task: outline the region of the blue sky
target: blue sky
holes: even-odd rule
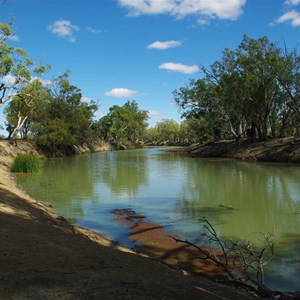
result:
[[[207,67],[221,57],[221,52],[226,47],[234,50],[241,41],[244,33],[255,39],[267,35],[271,41],[277,43],[281,46],[285,44],[291,49],[298,46],[300,37],[300,0],[87,0],[5,0],[0,6],[0,21],[7,22],[14,19],[15,36],[8,42],[15,46],[24,48],[34,61],[40,61],[53,67],[44,79],[50,80],[67,70],[71,70],[71,82],[82,90],[85,99],[99,100],[98,117],[104,115],[112,105],[122,105],[128,100],[136,100],[141,108],[149,111],[151,126],[162,119],[174,119],[180,122],[180,114],[173,100],[172,91],[188,84],[189,79],[202,77],[199,68],[200,64]]]

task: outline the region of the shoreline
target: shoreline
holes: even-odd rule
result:
[[[199,157],[204,158],[227,159],[233,159],[254,162],[286,163],[300,164],[300,138],[289,136],[291,137],[269,139],[265,141],[259,141],[251,142],[246,140],[238,142],[232,140],[228,140],[213,142],[202,144],[196,144],[180,149],[178,153],[196,158]]]
[[[104,246],[113,246],[118,248],[119,250],[127,252],[134,252],[131,249],[121,246],[107,237],[99,233],[89,229],[71,223],[58,215],[56,211],[53,209],[52,205],[46,202],[40,201],[31,197],[23,190],[18,186],[15,179],[15,175],[9,169],[14,157],[20,154],[30,152],[39,155],[35,148],[31,145],[27,143],[23,144],[16,149],[14,146],[8,147],[10,148],[3,151],[4,144],[0,141],[0,190],[15,194],[17,196],[28,204],[33,206],[33,207],[41,210],[52,218],[56,220],[58,219],[62,222],[64,222],[82,234],[91,239]],[[82,154],[86,154],[92,148],[85,147],[79,148],[77,149],[82,149],[77,153]],[[107,149],[103,150],[103,148],[98,148],[98,151],[107,151]],[[5,144],[7,144],[5,140]]]
[[[84,299],[92,298],[101,299],[187,299],[251,299],[255,297],[228,286],[222,285],[200,276],[185,276],[183,272],[161,261],[136,253],[132,250],[123,247],[98,233],[72,224],[57,215],[50,205],[31,198],[23,191],[19,189],[9,168],[14,156],[22,152],[34,151],[27,145],[19,144],[17,148],[0,142],[0,228],[1,232],[0,239],[1,250],[0,261],[1,266],[0,275],[0,298],[13,299]]]

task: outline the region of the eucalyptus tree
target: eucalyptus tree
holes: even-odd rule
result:
[[[299,134],[300,124],[300,58],[297,52],[297,48],[290,51],[285,47],[283,51],[283,62],[280,66],[281,68],[276,77],[282,92],[282,101],[278,105],[278,114],[280,118],[280,123],[279,132],[280,136],[284,136],[286,134]]]
[[[30,128],[31,123],[35,116],[39,114],[40,108],[44,106],[50,95],[47,89],[40,80],[33,80],[32,82],[22,88],[19,92],[8,104],[5,109],[6,120],[7,128],[9,135],[8,139],[15,138],[20,131],[21,137],[24,138],[29,134]]]
[[[136,101],[128,101],[122,106],[114,105],[109,109],[109,113],[98,121],[98,132],[100,133],[100,137],[104,139],[109,142],[113,143],[117,145],[117,147],[127,142],[138,143],[143,137],[146,129],[148,125],[147,121],[148,119],[148,112],[144,110],[140,110]]]
[[[180,141],[185,144],[190,143],[205,142],[211,139],[212,139],[213,133],[206,119],[202,117],[197,118],[193,117],[195,118],[188,118],[183,121],[180,125],[180,132],[179,130]]]
[[[94,123],[94,114],[98,107],[94,101],[87,103],[82,101],[83,97],[80,89],[70,83],[69,78],[69,72],[67,72],[53,80],[53,84],[48,91],[49,93],[47,100],[41,108],[33,116],[31,127],[31,131],[38,145],[51,155],[64,154],[73,151],[73,146],[77,144],[82,144],[86,142],[90,142],[95,139],[93,127]]]
[[[151,127],[146,129],[143,140],[147,143],[156,145],[157,144],[160,142],[159,134],[157,128],[155,127]]]
[[[242,114],[251,124],[251,125],[256,127],[260,139],[266,139],[270,125],[270,116],[277,113],[276,109],[278,105],[282,100],[282,94],[277,80],[278,74],[282,71],[283,61],[281,51],[275,44],[270,42],[266,36],[257,40],[245,36],[242,42],[239,46],[236,52],[236,58],[238,70],[241,78],[240,83],[243,89],[241,92]]]
[[[169,119],[164,119],[158,122],[157,121],[155,128],[157,129],[158,137],[162,143],[174,144],[179,142],[180,138],[180,126],[175,120]]]
[[[253,139],[257,136],[261,139],[266,139],[269,134],[275,136],[279,134],[283,135],[288,124],[295,121],[290,117],[298,115],[299,109],[299,58],[296,52],[284,51],[265,37],[255,39],[245,36],[236,50],[225,49],[220,60],[215,62],[208,68],[202,67],[203,77],[197,80],[191,80],[189,85],[173,92],[176,102],[183,112],[183,117],[191,118],[195,116],[205,118],[212,130],[215,139],[233,137],[237,139],[246,135]]]
[[[218,96],[217,86],[205,78],[197,80],[192,79],[188,86],[179,88],[181,89],[173,91],[174,99],[175,101],[180,108],[182,112],[182,117],[187,119],[194,118],[201,118],[206,120],[211,130],[214,139],[219,139],[224,136],[227,132],[225,128],[225,124],[222,114],[224,115],[225,111],[221,105],[221,102]]]
[[[12,23],[7,24],[0,22],[0,79],[2,82],[0,86],[0,107],[6,106],[6,112],[8,115],[7,128],[9,132],[9,137],[16,137],[26,123],[30,114],[31,115],[37,104],[36,98],[41,88],[41,76],[50,69],[50,66],[45,66],[40,63],[35,65],[24,49],[14,47],[8,44],[9,39],[13,34]]]
[[[31,90],[23,89],[26,86],[31,83],[34,79],[38,78],[50,68],[50,66],[44,66],[40,64],[34,64],[24,49],[14,47],[8,44],[9,39],[13,34],[12,23],[7,24],[0,22],[0,78],[2,82],[0,86],[0,107],[13,99],[17,95],[25,96],[29,97],[31,94]]]

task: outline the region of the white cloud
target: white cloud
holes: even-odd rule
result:
[[[206,19],[200,19],[202,18],[198,19],[197,23],[201,25],[208,25],[211,23]]]
[[[15,77],[10,75],[7,75],[2,78],[2,82],[6,85],[13,84],[15,83],[16,79]]]
[[[122,7],[126,7],[129,11],[129,15],[132,16],[136,16],[144,14],[153,14],[170,13],[172,10],[176,0],[118,0],[118,2]]]
[[[53,23],[48,25],[47,28],[50,32],[62,38],[68,38],[70,42],[75,42],[76,40],[76,38],[74,36],[74,32],[79,31],[80,29],[77,25],[73,25],[70,21],[61,19],[62,20],[58,20]]]
[[[89,103],[93,100],[91,98],[87,97],[82,97],[81,100],[81,102],[85,103]]]
[[[94,114],[95,119],[99,119],[102,118],[105,114],[101,111],[98,109]]]
[[[276,20],[276,23],[286,23],[286,22],[290,23],[293,27],[297,27],[300,26],[300,13],[294,10],[290,10],[292,11],[287,12],[280,17]]]
[[[152,110],[148,110],[148,115],[163,115],[164,113],[160,111]]]
[[[172,41],[167,41],[163,42],[159,41],[154,42],[147,46],[148,49],[156,49],[163,50],[180,46],[183,43],[180,41],[170,40]]]
[[[175,0],[118,0],[119,5],[128,9],[130,16],[137,16],[145,14],[150,15],[164,14],[168,14],[176,17],[177,18],[183,18],[189,15],[194,15],[200,17],[217,18],[221,19],[234,20],[238,18],[243,12],[242,8],[245,4],[247,0],[185,0],[181,1]]]
[[[87,27],[86,30],[90,33],[96,34],[101,33],[104,31],[101,29],[96,28],[92,27]]]
[[[295,6],[299,4],[300,4],[300,0],[287,0],[283,3],[287,5]]]
[[[190,66],[179,63],[175,63],[169,62],[167,63],[162,63],[159,67],[159,69],[163,69],[175,72],[178,72],[186,74],[191,74],[195,73],[199,71],[199,67],[196,65],[194,65]]]
[[[43,79],[40,77],[35,76],[31,78],[31,82],[35,80],[37,80],[41,82],[44,86],[51,85],[54,83],[50,80]]]
[[[132,97],[133,95],[137,94],[137,92],[136,90],[132,90],[125,88],[113,88],[113,89],[107,92],[105,92],[105,96],[115,97],[128,98]]]

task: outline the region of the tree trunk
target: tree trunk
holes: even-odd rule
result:
[[[250,132],[249,134],[249,138],[251,142],[254,142],[256,138],[256,126],[255,122],[252,121],[251,124]]]

